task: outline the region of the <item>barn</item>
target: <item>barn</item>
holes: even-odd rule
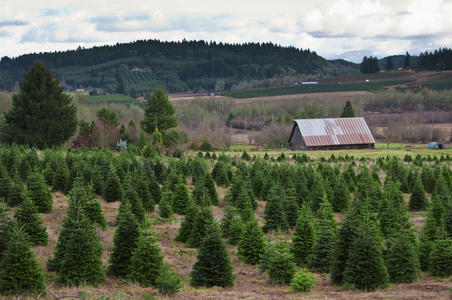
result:
[[[348,149],[371,149],[375,148],[375,141],[371,132],[364,118],[359,117],[353,118],[338,118],[316,119],[295,119],[294,123],[288,143],[291,150],[325,150]]]

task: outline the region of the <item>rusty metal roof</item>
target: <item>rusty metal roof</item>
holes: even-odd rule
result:
[[[374,144],[375,141],[365,120],[361,117],[354,118],[340,118],[318,119],[298,119],[294,120],[298,126],[306,146],[326,146],[337,145],[360,144]]]

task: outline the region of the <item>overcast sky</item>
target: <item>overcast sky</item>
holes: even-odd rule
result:
[[[166,41],[189,40],[200,40],[233,43],[258,42],[271,42],[284,46],[292,46],[313,51],[326,58],[345,58],[359,63],[364,55],[382,58],[389,55],[403,54],[407,51],[413,56],[425,51],[432,51],[441,47],[452,47],[452,0],[292,0],[267,1],[245,0],[216,1],[212,0],[156,0],[149,1],[137,0],[57,0],[3,0],[0,11],[0,56],[15,57],[25,53],[72,50],[79,46],[88,47],[150,39]]]

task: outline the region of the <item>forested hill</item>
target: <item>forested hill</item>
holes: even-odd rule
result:
[[[0,89],[11,90],[17,82],[30,67],[35,60],[40,60],[54,72],[55,76],[72,88],[102,88],[111,93],[116,92],[126,93],[135,96],[143,95],[159,87],[171,92],[194,91],[216,91],[245,89],[252,86],[257,87],[293,82],[305,79],[310,80],[329,75],[337,76],[357,70],[360,66],[343,61],[328,61],[313,52],[293,47],[284,47],[270,43],[227,44],[201,41],[166,42],[157,40],[140,40],[135,42],[89,48],[82,48],[61,52],[39,53],[28,54],[13,58],[3,57],[0,63]]]

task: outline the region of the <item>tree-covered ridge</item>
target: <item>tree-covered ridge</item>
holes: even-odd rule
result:
[[[262,80],[276,77],[327,74],[330,67],[335,73],[355,67],[338,61],[329,62],[308,49],[285,47],[271,43],[256,43],[234,44],[199,41],[185,41],[173,42],[154,40],[139,40],[129,43],[100,46],[87,49],[79,47],[75,50],[60,52],[32,53],[13,58],[3,57],[0,63],[0,88],[9,90],[28,68],[37,60],[43,61],[45,65],[52,69],[56,76],[74,87],[103,87],[110,91],[115,91],[121,79],[125,84],[127,93],[136,92],[143,94],[160,87],[171,92],[178,92],[188,90],[214,90],[218,80],[224,81],[224,89],[228,90],[233,85],[245,80]]]

